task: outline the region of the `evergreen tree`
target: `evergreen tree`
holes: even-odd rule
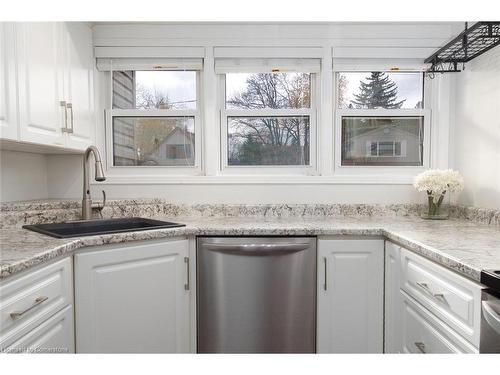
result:
[[[357,108],[364,108],[373,109],[377,108],[396,109],[401,108],[402,104],[407,100],[396,101],[397,97],[397,85],[389,78],[385,72],[372,72],[370,76],[366,78],[366,81],[360,81],[359,94],[354,94],[355,100],[351,100],[351,103]]]

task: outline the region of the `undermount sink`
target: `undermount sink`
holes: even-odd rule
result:
[[[58,238],[66,238],[106,234],[118,233],[149,230],[182,227],[186,225],[177,223],[136,217],[130,218],[105,219],[97,220],[91,220],[44,224],[32,225],[25,225],[23,228]]]

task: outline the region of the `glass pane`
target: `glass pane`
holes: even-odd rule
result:
[[[272,108],[277,109],[310,108],[310,102],[311,86],[309,73],[230,73],[226,75],[226,108],[231,109],[255,109]]]
[[[377,108],[392,109],[414,109],[423,107],[423,73],[415,72],[343,72],[338,74],[338,104],[339,108],[350,108],[373,109]]]
[[[194,117],[165,117],[161,118],[149,117],[113,117],[113,158],[115,166],[195,166],[195,146],[194,123]]]
[[[233,166],[244,165],[248,166],[275,165],[309,165],[310,124],[308,115],[298,117],[228,117],[228,165]]]
[[[423,161],[423,137],[424,121],[423,117],[364,117],[344,116],[342,120],[342,165],[353,166],[421,166]]]
[[[196,71],[113,71],[113,108],[120,109],[196,109]]]

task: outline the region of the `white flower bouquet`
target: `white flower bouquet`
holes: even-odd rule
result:
[[[428,200],[428,211],[422,216],[426,218],[431,218],[442,219],[447,217],[447,215],[440,214],[440,209],[446,193],[449,192],[460,192],[463,188],[464,184],[462,176],[456,171],[450,169],[444,170],[434,169],[436,170],[427,170],[416,176],[414,180],[414,187],[419,191],[426,191]]]

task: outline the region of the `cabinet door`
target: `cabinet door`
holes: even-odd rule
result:
[[[5,352],[16,353],[74,353],[74,336],[73,309],[70,304],[63,309],[22,337],[4,350]]]
[[[119,247],[75,254],[76,351],[80,353],[170,353],[189,352],[189,292],[185,287],[189,276],[184,258],[188,256],[188,240],[174,240],[167,242],[143,242],[133,246]]]
[[[478,349],[454,331],[446,324],[406,294],[405,292],[401,291],[401,307],[400,311],[402,323],[401,324],[401,346],[402,344],[401,352],[406,353],[439,354],[464,353],[478,353]]]
[[[66,65],[65,74],[65,99],[72,108],[68,108],[69,123],[68,127],[72,128],[72,133],[67,133],[66,146],[73,149],[85,149],[93,142],[95,130],[94,119],[93,76],[93,59],[92,38],[91,29],[86,23],[76,22],[69,22],[64,25],[63,36],[65,44]]]
[[[335,240],[318,240],[318,304],[317,349],[318,353],[381,353],[383,349],[383,290],[384,244],[383,240]]]
[[[64,100],[63,93],[63,69],[64,65],[61,38],[61,23],[33,22],[35,23],[20,23],[16,25],[16,37],[18,49],[19,114],[20,126],[20,140],[30,142],[47,145],[64,146],[64,139],[61,129],[64,125],[66,110],[59,102]]]
[[[400,247],[386,240],[385,245],[385,318],[385,330],[384,353],[399,353],[401,350],[401,339],[402,335],[401,322],[400,276]]]
[[[0,25],[0,138],[6,139],[17,140],[18,136],[17,111],[17,100],[16,83],[15,79],[16,75],[15,68],[16,64],[15,57],[14,24],[1,22]]]

